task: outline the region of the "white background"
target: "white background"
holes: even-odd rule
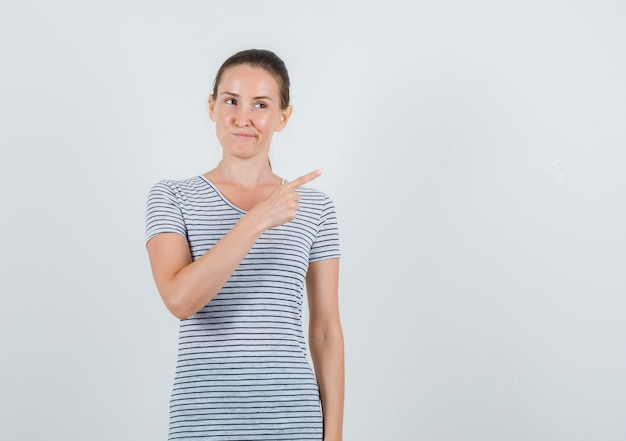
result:
[[[347,356],[346,441],[626,440],[626,204],[626,7],[622,1],[322,1],[267,1],[15,2],[0,9],[0,98],[1,192],[0,435],[5,440],[165,440],[167,429],[168,403],[176,353],[177,320],[166,311],[153,284],[143,240],[145,197],[150,186],[161,178],[185,178],[205,172],[217,164],[221,153],[205,106],[215,72],[223,60],[236,51],[252,47],[272,49],[284,59],[291,73],[294,113],[286,130],[275,137],[271,155],[275,170],[289,180],[320,166],[326,173],[314,183],[336,201],[342,233],[341,304]]]

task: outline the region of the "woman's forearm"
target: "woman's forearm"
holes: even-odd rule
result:
[[[262,234],[264,230],[254,218],[244,216],[230,231],[207,252],[192,263],[189,255],[187,263],[181,261],[178,265],[170,263],[176,258],[172,256],[171,248],[164,244],[163,249],[159,249],[158,237],[151,240],[148,244],[148,250],[152,259],[154,255],[153,267],[158,268],[159,262],[163,262],[164,267],[160,270],[154,271],[155,277],[159,291],[167,308],[178,318],[185,319],[196,313],[207,304],[220,290]],[[175,271],[171,268],[180,268]]]
[[[311,351],[321,398],[324,423],[324,441],[342,441],[344,402],[344,348],[343,337],[340,326],[331,333],[319,336],[311,335],[310,340]]]

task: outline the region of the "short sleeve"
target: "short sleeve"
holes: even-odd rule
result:
[[[331,199],[326,195],[323,201],[320,219],[320,223],[317,236],[311,248],[309,259],[310,262],[327,259],[340,257],[339,235],[338,224],[335,206]]]
[[[146,206],[146,224],[145,239],[146,243],[153,237],[159,234],[172,232],[187,237],[187,231],[181,209],[179,200],[171,186],[167,181],[160,181],[153,186],[148,194]]]

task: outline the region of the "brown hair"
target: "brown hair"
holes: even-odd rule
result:
[[[289,106],[290,100],[289,87],[290,89],[290,82],[288,72],[284,62],[272,51],[259,49],[250,49],[238,52],[227,59],[221,66],[218,71],[214,81],[213,90],[212,94],[214,98],[217,96],[217,90],[223,74],[228,68],[239,65],[247,65],[261,68],[273,75],[278,84],[281,101],[281,108],[285,109]]]

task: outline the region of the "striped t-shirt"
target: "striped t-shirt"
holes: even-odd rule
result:
[[[302,325],[303,290],[309,262],[339,257],[339,241],[336,215],[333,203],[326,194],[310,188],[302,187],[297,190],[301,195],[300,208],[294,220],[264,232],[221,290],[202,310],[180,323],[178,355],[170,406],[169,440],[290,440],[321,440],[323,427],[318,387],[308,357]],[[168,232],[181,234],[188,240],[193,260],[198,259],[232,228],[245,212],[229,202],[212,183],[201,175],[182,181],[164,180],[154,184],[147,197],[146,241],[158,234]]]

